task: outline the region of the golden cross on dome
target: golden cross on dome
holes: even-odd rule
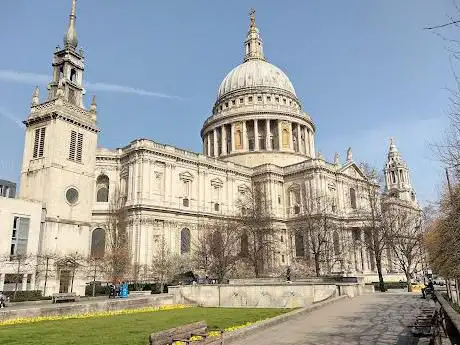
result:
[[[250,25],[251,27],[255,27],[255,14],[256,12],[254,8],[251,8],[250,13],[249,11],[250,19],[251,24]]]

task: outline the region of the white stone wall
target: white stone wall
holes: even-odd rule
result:
[[[10,260],[9,258],[12,239],[14,217],[17,216],[31,219],[30,220],[27,247],[27,254],[29,257],[19,267],[19,273],[23,275],[33,275],[29,284],[21,282],[19,286],[19,290],[34,289],[35,281],[35,256],[38,252],[42,214],[42,204],[37,202],[0,197],[0,235],[2,240],[0,242],[0,292],[5,288],[4,284],[5,274],[17,274],[18,264],[17,260]],[[10,284],[9,288],[13,288]]]

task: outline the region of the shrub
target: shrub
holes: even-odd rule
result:
[[[98,296],[109,295],[109,286],[105,285],[97,284],[96,282],[95,292],[95,296]],[[93,288],[92,284],[87,284],[85,288],[85,296],[92,296],[93,292]]]
[[[407,283],[405,282],[384,282],[385,288],[388,289],[403,289],[407,288]],[[377,291],[379,288],[379,282],[374,282],[370,283],[375,286],[374,287]]]
[[[42,291],[40,290],[33,290],[29,291],[17,291],[16,293],[16,297],[17,298],[13,299],[14,293],[14,291],[6,291],[2,293],[6,296],[9,297],[11,302],[33,301],[51,299],[50,297],[46,297],[42,296]]]

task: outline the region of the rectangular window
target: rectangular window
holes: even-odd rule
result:
[[[267,102],[271,102],[271,97],[269,96],[267,96]]]
[[[45,136],[46,127],[42,127],[35,130],[34,142],[33,153],[33,158],[40,158],[44,156],[44,152]]]
[[[262,102],[262,96],[258,96],[257,98],[258,102]]]
[[[242,98],[240,98],[239,101],[240,104],[243,104],[244,103],[244,99]]]
[[[252,102],[253,101],[253,97],[251,96],[248,97],[248,102]]]
[[[83,133],[78,133],[75,131],[71,131],[69,150],[69,155],[68,159],[73,161],[80,162],[81,164],[82,160],[83,138]]]
[[[27,253],[28,238],[29,232],[30,219],[22,217],[15,216],[13,220],[12,242],[10,249],[10,255],[14,256],[15,255],[26,255]]]

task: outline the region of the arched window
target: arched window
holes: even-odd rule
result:
[[[356,209],[357,208],[356,201],[356,192],[354,188],[350,188],[350,205],[352,209]]]
[[[70,78],[71,82],[76,83],[77,80],[76,79],[77,74],[75,70],[76,69],[71,69],[71,71]]]
[[[305,247],[304,236],[300,233],[296,233],[295,236],[295,241],[296,257],[305,257]]]
[[[333,243],[334,253],[337,257],[340,253],[340,245],[339,236],[337,231],[334,231],[333,236]]]
[[[108,202],[109,192],[109,178],[105,175],[100,175],[97,179],[96,183],[97,197],[97,202]]]
[[[249,244],[248,235],[245,233],[243,233],[240,240],[240,244],[241,248],[240,249],[240,255],[243,257],[247,257],[249,254]]]
[[[212,244],[211,242],[212,248],[212,254],[216,256],[216,257],[220,257],[221,254],[223,249],[223,241],[221,233],[219,231],[215,231],[212,236]]]
[[[96,258],[100,258],[104,257],[106,241],[105,230],[101,228],[97,228],[92,232],[91,249],[91,257]]]
[[[185,254],[190,252],[191,242],[191,234],[189,229],[187,228],[185,228],[181,230],[181,254]]]

